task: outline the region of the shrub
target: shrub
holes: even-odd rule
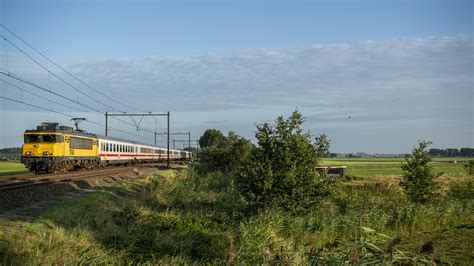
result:
[[[224,136],[215,138],[219,139],[215,141],[205,141],[211,143],[211,144],[202,149],[201,160],[208,166],[209,170],[225,172],[234,172],[238,170],[246,160],[252,148],[250,141],[239,136],[233,132],[229,132],[227,137]],[[216,136],[221,136],[215,132]],[[200,139],[204,139],[205,135]]]
[[[427,154],[426,149],[432,142],[420,141],[418,147],[413,149],[411,156],[405,159],[405,162],[401,166],[404,173],[402,180],[400,181],[400,185],[404,190],[409,199],[413,202],[423,203],[431,199],[435,194],[438,187],[436,180],[436,176],[433,172],[432,168],[429,164],[431,158]]]
[[[474,160],[468,160],[470,161],[466,164],[464,166],[468,175],[474,175]]]
[[[276,120],[274,126],[265,123],[257,126],[256,137],[258,141],[258,147],[253,150],[246,166],[241,172],[237,180],[238,187],[243,196],[247,199],[250,205],[256,209],[274,206],[278,206],[295,213],[302,213],[308,211],[311,206],[317,204],[319,197],[328,191],[324,189],[326,180],[316,175],[315,168],[318,162],[318,155],[311,141],[310,133],[303,133],[301,127],[304,121],[302,116],[297,110],[287,119],[280,117]]]
[[[449,191],[450,196],[454,198],[461,199],[474,199],[474,179],[470,178],[470,179],[462,181],[455,182],[450,186]]]

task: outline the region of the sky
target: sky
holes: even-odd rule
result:
[[[23,131],[45,121],[57,121],[71,125],[68,115],[87,118],[91,123],[80,124],[88,131],[103,134],[104,112],[112,109],[131,112],[136,111],[171,112],[171,127],[174,132],[191,132],[193,140],[197,138],[208,128],[216,128],[225,132],[232,131],[254,141],[256,124],[273,121],[280,115],[287,117],[297,108],[306,118],[304,128],[314,134],[326,133],[332,141],[332,152],[408,153],[419,140],[432,140],[434,147],[474,147],[473,98],[473,7],[471,1],[387,1],[92,1],[20,1],[0,0],[0,22],[35,48],[97,90],[100,94],[74,79],[2,28],[0,42],[0,71],[14,74],[37,85],[31,86],[0,73],[0,89],[5,97],[63,113],[57,114],[0,98],[0,147],[21,146]],[[132,125],[139,122],[125,118],[126,122],[110,120],[111,127],[128,132],[110,131],[113,136],[153,143],[154,135],[144,131],[137,131]],[[140,127],[163,133],[166,122],[164,118],[147,119],[140,123]],[[96,112],[42,90],[38,86],[92,107]],[[158,143],[163,146],[163,136],[158,136]],[[26,56],[31,55],[43,68]]]

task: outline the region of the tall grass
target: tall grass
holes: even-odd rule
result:
[[[440,195],[438,200],[424,205],[409,203],[401,189],[392,183],[351,181],[340,183],[329,197],[314,205],[308,214],[296,216],[279,209],[272,209],[251,215],[246,210],[246,203],[234,188],[234,180],[226,175],[197,173],[191,169],[150,176],[145,180],[128,183],[109,189],[90,193],[82,197],[64,202],[44,212],[35,221],[16,221],[4,225],[5,230],[0,230],[0,264],[121,264],[144,263],[157,264],[230,263],[243,264],[376,263],[406,263],[416,261],[423,263],[431,259],[430,254],[419,254],[419,245],[406,250],[399,247],[426,233],[443,232],[468,224],[474,224],[474,203],[468,192],[472,185],[461,184],[451,185],[447,193]]]

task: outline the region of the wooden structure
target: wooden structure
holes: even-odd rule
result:
[[[326,173],[328,176],[333,177],[339,176],[340,177],[344,179],[347,166],[322,166],[320,167],[316,167],[315,170],[319,173]]]

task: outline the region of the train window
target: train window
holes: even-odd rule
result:
[[[116,144],[113,144],[112,149],[113,152],[116,152]]]
[[[38,142],[40,143],[44,142],[48,143],[61,142],[63,141],[63,137],[60,135],[47,134],[43,135],[39,135],[27,134],[28,135],[24,135],[24,142],[27,143]]]
[[[92,139],[88,139],[82,138],[71,137],[70,146],[70,148],[75,149],[87,149],[91,150],[93,147],[93,143]]]

